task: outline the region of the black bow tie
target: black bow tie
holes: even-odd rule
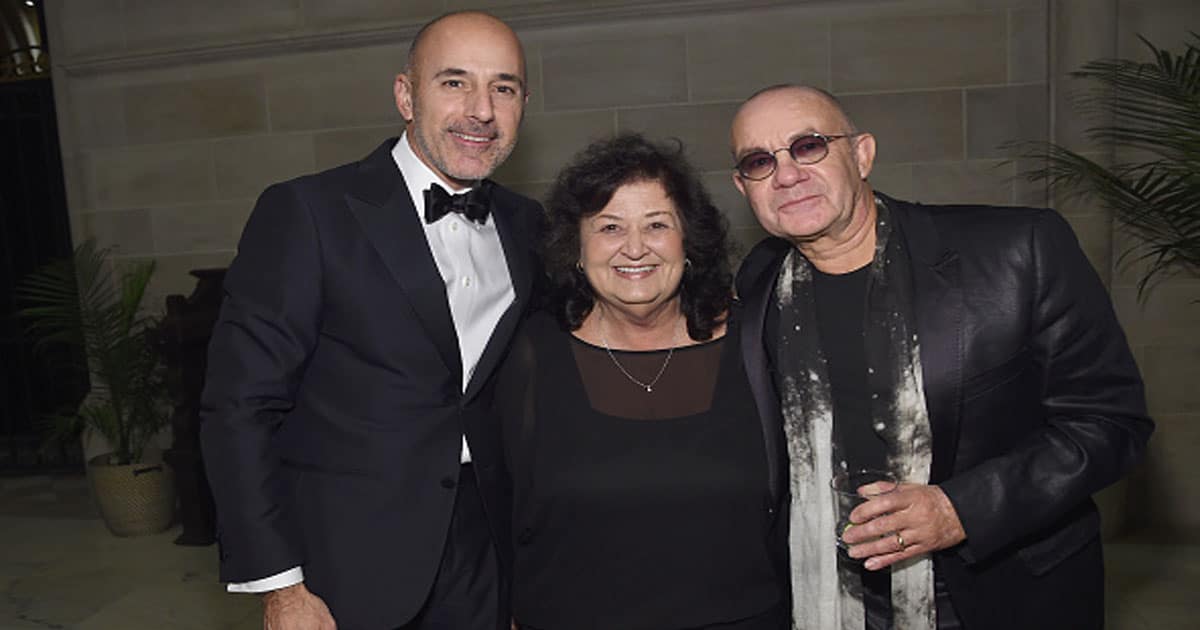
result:
[[[467,218],[482,225],[486,222],[490,209],[488,186],[485,181],[481,181],[478,186],[467,192],[451,195],[439,185],[434,183],[424,192],[425,206],[425,223],[432,223],[438,220],[450,212],[460,213]]]

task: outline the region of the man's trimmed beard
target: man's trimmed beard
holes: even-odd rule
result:
[[[414,87],[412,97],[413,122],[409,125],[409,130],[418,148],[431,165],[444,176],[459,181],[470,181],[481,180],[490,176],[499,166],[503,164],[515,149],[516,144],[515,140],[506,145],[494,144],[498,151],[493,154],[493,158],[486,166],[486,172],[478,175],[456,172],[442,155],[433,150],[434,145],[424,133],[426,125],[420,124],[421,118],[418,94]],[[494,123],[487,126],[491,131],[488,135],[499,130]],[[504,136],[497,136],[496,141],[501,140]]]

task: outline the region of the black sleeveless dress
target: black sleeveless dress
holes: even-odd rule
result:
[[[782,582],[774,571],[768,541],[769,509],[765,450],[761,427],[742,364],[733,323],[724,338],[676,350],[650,393],[623,374],[617,364],[644,383],[652,381],[667,359],[667,351],[609,353],[561,330],[549,316],[534,315],[518,335],[500,378],[498,397],[504,418],[510,470],[514,480],[514,615],[522,627],[543,630],[666,630],[690,628],[786,629]]]

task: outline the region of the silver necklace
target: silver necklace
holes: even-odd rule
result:
[[[653,379],[647,383],[636,378],[628,371],[621,364],[614,355],[604,331],[604,320],[603,311],[600,311],[598,324],[600,337],[607,354],[614,364],[625,377],[635,384],[642,388],[648,393],[653,392],[653,387],[662,377],[673,355],[674,350],[678,340],[678,327],[676,327],[668,353],[662,365]]]

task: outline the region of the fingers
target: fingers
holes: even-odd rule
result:
[[[852,512],[851,519],[856,523],[842,534],[842,540],[849,546],[848,553],[852,558],[866,559],[864,566],[870,570],[877,570],[914,556],[946,548],[962,542],[967,537],[952,505],[938,486],[905,485],[898,491],[869,500]]]
[[[860,487],[859,494],[869,499],[856,507],[851,513],[850,518],[852,523],[864,523],[884,514],[897,511],[908,506],[911,501],[911,496],[906,496],[906,491],[914,487],[908,484],[902,484],[896,485],[889,482],[879,482]],[[894,490],[887,489],[894,486]]]
[[[861,486],[856,490],[859,495],[865,497],[872,497],[891,492],[897,489],[898,484],[891,481],[879,481]]]
[[[852,520],[855,524],[842,533],[842,541],[851,545],[873,541],[888,535],[910,525],[908,515],[903,510],[895,512],[889,512],[877,517],[862,521],[857,520],[852,512]]]
[[[910,556],[930,550],[927,544],[923,544],[923,538],[919,530],[909,528],[884,533],[848,547],[847,552],[851,558],[860,559],[889,556],[908,552]]]
[[[896,551],[893,542],[893,550],[887,553],[871,556],[864,561],[864,567],[869,570],[874,571],[882,569],[901,561],[921,555],[930,551],[915,544],[909,544],[901,551]]]
[[[947,519],[943,507],[937,498],[944,496],[936,486],[904,484],[895,492],[869,499],[851,512],[850,519],[855,525],[844,538],[846,542],[851,544],[877,538],[905,528],[918,528]],[[945,504],[949,506],[949,501],[945,499]],[[953,514],[953,507],[948,510]]]

